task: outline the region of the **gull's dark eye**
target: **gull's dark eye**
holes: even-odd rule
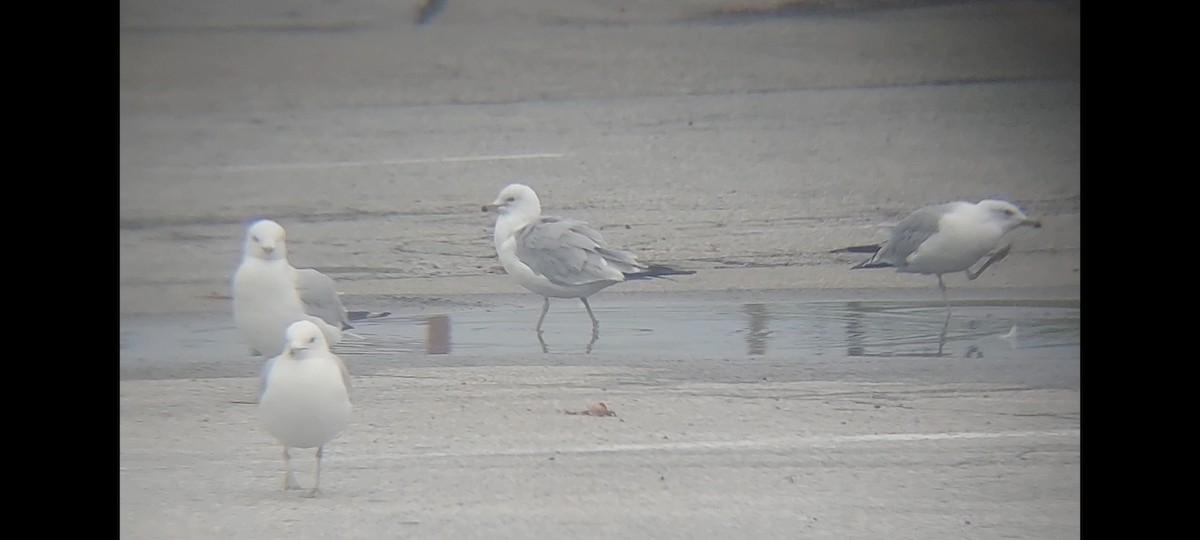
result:
[[[515,197],[510,197],[506,199],[506,202],[512,203],[515,199]]]
[[[260,242],[259,241],[258,237],[256,236],[252,236],[252,241],[256,243]]]
[[[1015,215],[1014,214],[1014,211],[1010,209],[1006,209],[1005,211],[1006,215],[1011,216]]]
[[[310,338],[309,343],[315,343],[315,342],[317,338],[314,336]]]

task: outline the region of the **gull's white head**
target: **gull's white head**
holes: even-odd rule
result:
[[[483,206],[483,211],[495,210],[502,216],[520,216],[530,220],[537,219],[540,215],[541,211],[539,198],[530,187],[520,184],[511,184],[504,188],[493,203]]]
[[[328,351],[328,345],[321,330],[312,321],[302,320],[293,323],[288,327],[285,334],[286,338],[285,351],[290,357],[298,359],[303,357],[307,353]]]
[[[1030,226],[1036,228],[1040,228],[1041,224],[1039,220],[1033,219],[1024,214],[1019,208],[1011,203],[1001,200],[989,199],[978,202],[977,206],[987,212],[992,219],[1000,223],[1005,231],[1011,230],[1021,226]]]
[[[285,236],[285,231],[279,224],[271,220],[266,219],[255,222],[248,228],[245,239],[244,252],[245,256],[267,260],[286,259],[287,255]]]

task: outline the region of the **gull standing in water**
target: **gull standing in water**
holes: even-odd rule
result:
[[[1020,226],[1042,227],[1040,221],[1030,218],[1014,205],[1006,201],[990,199],[974,203],[960,201],[923,207],[913,212],[892,229],[891,238],[866,262],[856,265],[852,269],[866,268],[895,267],[898,272],[937,275],[940,292],[949,310],[949,304],[943,274],[963,271],[969,280],[974,280],[988,267],[1006,257],[1011,248],[1011,243],[991,254],[978,270],[973,271],[969,268],[996,248],[1005,234]]]
[[[242,261],[233,279],[233,303],[235,323],[249,347],[252,355],[270,357],[277,355],[282,351],[284,333],[291,323],[300,320],[307,320],[315,324],[324,334],[326,342],[332,345],[341,341],[343,331],[351,328],[346,310],[337,293],[332,279],[313,269],[297,269],[291,266],[287,258],[286,236],[283,227],[270,219],[255,221],[246,231]]]
[[[601,234],[582,221],[542,215],[539,198],[531,187],[520,184],[511,184],[503,189],[493,203],[482,206],[483,211],[495,211],[499,213],[494,230],[494,245],[500,261],[507,273],[525,288],[544,297],[543,308],[535,330],[541,339],[541,328],[552,298],[579,298],[593,323],[593,342],[598,335],[599,324],[590,307],[588,297],[605,288],[623,281],[696,273],[658,265],[650,265],[639,262],[633,253],[606,248]]]
[[[1020,226],[1042,227],[1040,221],[1028,217],[1018,207],[1006,201],[989,199],[974,203],[960,201],[919,208],[891,229],[891,237],[869,260],[851,268],[895,267],[898,272],[936,275],[946,310],[946,315],[939,339],[938,355],[942,353],[946,340],[951,314],[947,291],[943,279],[943,274],[963,271],[969,280],[977,279],[986,268],[1006,257],[1012,246],[1008,243],[998,251],[992,252],[1000,243],[1005,234]],[[977,270],[972,271],[970,267],[987,255],[987,258]]]

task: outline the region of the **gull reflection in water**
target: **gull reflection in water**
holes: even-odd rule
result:
[[[595,344],[598,341],[599,333],[597,328],[593,328],[591,339],[586,346],[585,351],[586,354],[591,354]],[[545,340],[544,340],[542,332],[535,332],[536,336],[542,348],[542,352],[547,354],[551,352],[549,347]]]
[[[867,352],[867,332],[864,320],[871,316],[876,322],[875,333],[886,334],[888,318],[876,316],[886,313],[891,307],[875,305],[859,302],[847,302],[846,307],[845,327],[847,344],[847,355],[853,357],[918,357],[931,355],[925,352],[902,352],[892,349],[884,341],[875,345],[879,352]],[[951,311],[947,308],[943,322],[937,338],[937,349],[933,356],[944,356],[947,342],[949,325],[951,320]]]
[[[745,304],[742,311],[749,316],[748,323],[748,331],[746,335],[747,347],[748,355],[754,356],[767,354],[767,342],[768,338],[771,333],[767,328],[768,318],[768,312],[766,304]]]

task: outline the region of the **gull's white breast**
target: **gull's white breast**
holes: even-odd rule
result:
[[[351,414],[351,405],[348,392],[343,382],[341,369],[333,358],[322,355],[297,360],[287,357],[277,359],[268,377],[266,389],[259,402],[259,416],[262,426],[286,446],[301,448],[310,448],[322,445],[336,436],[348,425]]]
[[[269,358],[282,353],[286,329],[294,322],[301,320],[310,320],[320,328],[329,344],[338,344],[342,337],[341,329],[307,313],[296,289],[296,270],[285,260],[273,260],[249,259],[242,264],[235,275],[233,286],[235,324],[252,349]]]

